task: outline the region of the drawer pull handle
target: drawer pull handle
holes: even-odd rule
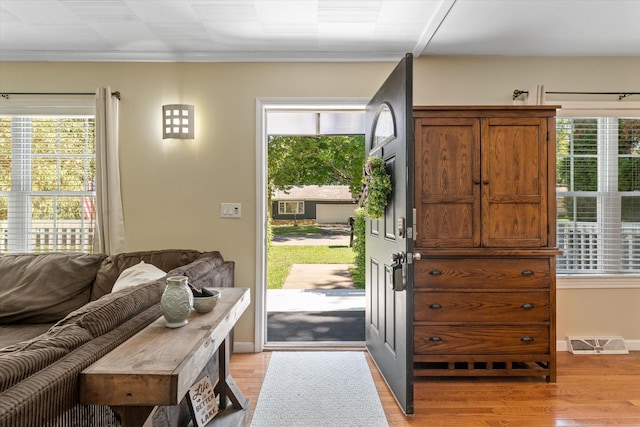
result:
[[[438,276],[442,274],[443,273],[439,270],[435,269],[436,270],[432,270],[428,273],[433,276]]]
[[[521,273],[522,276],[533,276],[534,274],[535,273],[531,270],[526,269],[528,270],[523,270]]]
[[[429,305],[429,308],[432,309],[440,309],[442,308],[441,304],[437,303],[433,303]]]
[[[442,341],[441,337],[437,336],[431,336],[430,338],[429,336],[429,341],[434,342],[440,342]]]
[[[534,308],[534,304],[526,302],[527,303],[523,303],[521,306],[522,309],[529,310]]]
[[[525,336],[521,338],[521,342],[526,343],[530,343],[534,342],[534,338],[530,336]]]

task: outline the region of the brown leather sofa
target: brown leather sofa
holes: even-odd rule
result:
[[[60,426],[81,426],[120,425],[117,416],[107,407],[79,405],[78,380],[80,372],[160,316],[159,303],[168,275],[186,275],[193,287],[233,287],[235,262],[224,260],[219,252],[203,252],[192,250],[160,250],[125,253],[116,255],[63,253],[0,255],[0,427],[13,427],[53,425]],[[112,292],[112,288],[122,271],[142,262],[155,266],[168,273],[163,278]],[[155,412],[153,425],[181,425],[188,420],[188,409],[184,403],[175,407],[162,407]],[[207,371],[217,370],[215,356]]]

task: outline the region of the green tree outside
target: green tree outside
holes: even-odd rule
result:
[[[365,160],[364,135],[354,136],[269,136],[268,141],[268,183],[269,197],[276,190],[287,190],[296,185],[348,185],[352,194],[357,196],[362,182],[362,170]]]
[[[93,118],[43,118],[31,118],[31,157],[30,161],[31,181],[31,192],[63,192],[69,195],[38,195],[31,198],[32,220],[68,219],[80,219],[83,211],[82,197],[72,195],[72,193],[86,191],[95,179],[95,140]],[[3,116],[0,120],[0,191],[12,191],[12,118]],[[8,220],[8,197],[0,197],[0,220]]]

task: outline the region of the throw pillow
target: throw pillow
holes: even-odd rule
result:
[[[167,273],[152,264],[148,264],[142,261],[140,263],[126,269],[122,272],[116,281],[112,289],[112,293],[116,291],[141,284],[150,282],[161,278],[165,276]]]
[[[58,321],[74,310],[89,302],[90,290],[102,261],[106,256],[102,254],[64,253],[45,253],[43,254],[9,254],[0,256],[0,324],[17,323],[49,323]]]

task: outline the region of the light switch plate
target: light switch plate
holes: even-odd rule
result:
[[[221,203],[221,217],[226,218],[241,218],[241,203]]]

